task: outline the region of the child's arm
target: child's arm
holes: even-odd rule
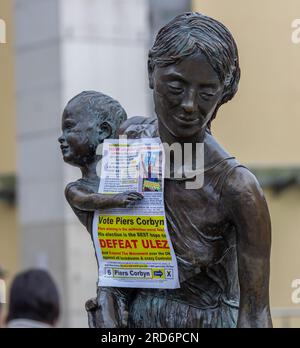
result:
[[[81,185],[72,185],[66,187],[65,194],[68,201],[72,206],[80,210],[87,211],[95,211],[101,209],[105,209],[121,207],[126,207],[131,204],[144,198],[141,193],[135,192],[126,192],[114,195],[103,194],[91,192],[91,191]]]

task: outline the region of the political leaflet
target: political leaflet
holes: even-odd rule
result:
[[[130,139],[121,139],[116,140],[110,139],[106,140],[103,145],[99,193],[106,194],[115,194],[128,191],[134,191],[142,193],[144,199],[126,208],[116,208],[103,210],[95,212],[93,224],[93,239],[99,266],[99,286],[146,288],[179,288],[177,261],[167,228],[164,206],[164,166],[165,162],[163,147],[159,138]]]

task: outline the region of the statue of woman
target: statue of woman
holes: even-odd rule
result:
[[[186,13],[177,17],[160,30],[149,54],[149,81],[153,94],[157,117],[158,133],[163,143],[171,144],[178,143],[183,147],[185,143],[204,143],[204,185],[199,189],[186,189],[187,178],[177,179],[171,177],[165,180],[165,207],[169,233],[177,259],[181,288],[176,290],[152,289],[138,289],[130,296],[128,304],[128,327],[186,328],[191,327],[272,327],[269,305],[269,280],[271,233],[271,227],[268,209],[263,193],[256,179],[248,169],[241,165],[217,143],[210,131],[212,121],[216,116],[220,106],[232,99],[237,92],[240,75],[238,52],[234,39],[228,29],[218,21],[198,13]],[[140,117],[126,120],[120,131],[131,136],[143,136],[142,131],[146,124],[153,126],[154,120],[146,121]]]
[[[237,91],[240,75],[238,52],[234,39],[226,27],[217,21],[198,13],[186,13],[177,17],[160,30],[149,54],[149,81],[153,94],[157,119],[134,117],[124,122],[118,132],[132,138],[159,136],[162,142],[169,145],[176,143],[183,148],[185,143],[193,144],[204,143],[204,181],[201,188],[188,189],[186,183],[195,180],[188,177],[179,178],[171,172],[170,177],[165,179],[164,199],[168,229],[177,259],[180,284],[180,289],[135,289],[98,287],[97,298],[86,302],[90,327],[172,328],[229,327],[272,327],[269,305],[269,279],[271,236],[271,227],[268,209],[263,193],[255,177],[232,156],[225,151],[212,136],[210,128],[220,106],[232,99]],[[70,102],[63,118],[63,135],[60,140],[65,161],[82,168],[83,178],[67,186],[66,196],[75,213],[91,233],[93,212],[98,209],[110,206],[125,206],[143,198],[138,193],[132,192],[104,199],[97,191],[99,181],[96,174],[97,158],[94,147],[106,138],[113,137],[112,126],[120,121],[110,116],[115,113],[108,109],[109,120],[97,120],[96,115],[102,115],[97,108],[93,110],[95,103],[86,95]],[[171,168],[177,173],[176,165],[171,160]]]

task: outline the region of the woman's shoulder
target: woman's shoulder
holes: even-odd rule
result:
[[[205,144],[207,148],[208,155],[212,160],[211,166],[219,173],[220,181],[219,179],[220,191],[224,192],[228,195],[236,198],[254,194],[262,194],[262,190],[258,181],[254,175],[246,166],[242,164],[232,155],[223,148],[210,133],[207,133],[205,140]]]
[[[228,177],[226,181],[225,189],[226,193],[232,197],[240,198],[244,199],[254,197],[263,197],[263,192],[261,187],[257,179],[253,173],[245,166],[239,165],[232,172]]]
[[[210,159],[210,162],[218,162],[223,160],[228,159],[234,158],[233,154],[232,156],[223,146],[222,147],[212,134],[208,131],[206,131],[204,141],[205,149],[205,153],[206,157]]]

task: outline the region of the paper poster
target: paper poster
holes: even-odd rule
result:
[[[163,170],[165,161],[163,148],[159,138],[151,139],[146,138],[130,140],[124,139],[116,140],[110,139],[105,141],[103,145],[103,157],[101,165],[101,177],[99,189],[99,193],[106,194],[114,194],[129,191],[136,191],[143,194],[144,199],[127,208],[117,208],[99,211],[94,214],[93,229],[93,239],[99,264],[99,286],[146,288],[179,288],[177,261],[168,232],[165,215],[163,194],[164,190]]]

